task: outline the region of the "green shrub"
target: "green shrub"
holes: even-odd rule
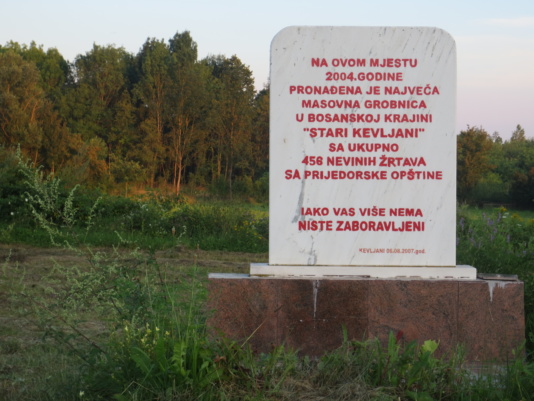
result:
[[[20,155],[16,150],[11,150],[0,146],[0,221],[10,224],[14,222],[27,221],[27,203],[24,194],[27,189],[24,180],[25,178],[19,167]]]
[[[439,343],[431,340],[425,341],[423,345],[418,346],[415,341],[407,343],[401,340],[400,334],[390,333],[386,347],[382,345],[378,339],[373,339],[362,342],[358,341],[346,342],[339,351],[324,357],[318,368],[329,375],[333,375],[331,380],[349,380],[348,372],[361,375],[366,383],[374,388],[385,388],[385,392],[400,399],[428,400],[441,399],[454,399],[462,390],[467,374],[461,367],[462,358],[460,352],[442,359],[434,355]]]
[[[255,191],[256,195],[260,200],[264,201],[268,201],[269,195],[269,173],[264,173],[255,183]]]
[[[117,196],[105,195],[96,190],[91,190],[81,187],[66,188],[60,179],[52,175],[46,176],[41,169],[33,167],[19,156],[7,153],[9,172],[2,190],[5,196],[0,202],[0,211],[6,210],[1,218],[0,236],[4,242],[21,242],[39,246],[65,243],[98,246],[139,246],[146,249],[158,249],[174,247],[179,243],[208,250],[214,249],[245,252],[267,252],[268,220],[266,212],[255,211],[250,205],[234,203],[189,204],[183,196],[164,196],[156,192],[149,192],[145,196],[134,199]]]

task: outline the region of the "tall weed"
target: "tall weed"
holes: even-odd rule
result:
[[[345,354],[351,364],[356,364],[359,372],[365,382],[376,388],[383,388],[388,393],[401,398],[417,400],[428,400],[454,398],[458,392],[462,390],[462,385],[465,378],[465,373],[461,367],[462,357],[460,351],[448,358],[437,358],[434,354],[438,347],[438,343],[431,340],[425,341],[423,345],[418,346],[415,341],[407,343],[401,340],[400,336],[390,332],[387,344],[385,348],[376,338],[362,342],[345,343]]]
[[[83,241],[73,229],[75,224],[79,222],[78,211],[74,203],[75,195],[78,185],[67,191],[62,185],[61,180],[52,174],[45,175],[42,169],[33,167],[29,161],[25,161],[19,153],[16,154],[19,160],[19,170],[25,178],[26,190],[23,195],[33,218],[40,228],[48,234],[51,243],[55,245],[80,245]],[[92,225],[99,199],[96,199],[85,220],[86,231],[88,231]],[[71,244],[73,240],[76,244]]]

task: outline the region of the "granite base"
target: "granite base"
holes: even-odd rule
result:
[[[248,341],[256,352],[268,352],[275,346],[283,345],[298,350],[303,355],[319,356],[340,346],[343,340],[343,329],[350,339],[359,340],[376,337],[385,343],[390,332],[406,341],[422,342],[429,339],[439,341],[439,355],[445,355],[455,350],[458,345],[464,345],[467,361],[504,361],[512,356],[512,351],[524,344],[524,317],[523,282],[516,280],[463,280],[343,278],[311,278],[255,277],[244,274],[210,274],[208,287],[209,295],[208,307],[212,311],[207,323],[213,336],[222,335],[238,341]]]

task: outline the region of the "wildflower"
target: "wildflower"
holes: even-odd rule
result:
[[[83,397],[85,393],[84,391],[80,391],[79,393],[79,397]]]

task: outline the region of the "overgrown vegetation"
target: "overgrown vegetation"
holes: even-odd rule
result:
[[[225,203],[194,201],[184,196],[165,196],[153,190],[137,197],[112,196],[78,186],[67,188],[61,179],[53,175],[45,175],[41,169],[35,169],[18,154],[0,148],[0,213],[6,226],[0,232],[0,242],[22,242],[38,246],[65,245],[140,247],[144,249],[164,249],[180,244],[195,248],[253,252],[266,252],[268,244],[268,219],[266,206],[237,200]]]
[[[518,124],[510,139],[505,141],[495,132],[491,137],[483,128],[469,127],[458,136],[457,181],[458,197],[461,202],[467,202],[473,205],[513,205],[518,208],[534,210],[534,139],[528,139],[524,129]]]
[[[184,265],[162,261],[160,250],[165,249],[180,254],[185,249],[225,249],[252,252],[266,251],[266,214],[262,208],[194,203],[184,197],[165,197],[154,194],[136,200],[89,192],[82,187],[65,188],[57,177],[46,175],[12,153],[4,152],[0,167],[5,174],[1,205],[3,212],[0,221],[0,241],[5,244],[24,243],[61,247],[62,251],[76,256],[75,263],[53,263],[27,272],[22,269],[24,256],[5,248],[1,263],[0,302],[6,306],[0,333],[0,398],[8,400],[254,400],[353,400],[471,400],[534,399],[534,366],[531,361],[534,327],[534,225],[533,216],[515,214],[503,209],[481,211],[461,206],[458,215],[458,264],[471,264],[490,272],[516,274],[525,282],[525,308],[527,316],[527,361],[519,349],[516,359],[500,369],[477,376],[464,363],[461,350],[442,359],[433,355],[440,344],[430,339],[420,346],[404,342],[392,333],[386,348],[375,340],[355,341],[347,338],[339,349],[318,359],[301,357],[293,350],[278,348],[268,354],[256,355],[246,342],[212,341],[205,330],[206,270],[199,268],[197,258]]]
[[[252,72],[238,57],[210,56],[198,61],[197,45],[189,32],[177,33],[167,41],[148,38],[135,55],[120,47],[96,45],[69,64],[56,49],[44,49],[33,42],[29,45],[10,42],[0,46],[0,139],[0,145],[8,147],[19,146],[26,157],[71,185],[78,184],[128,196],[147,187],[179,194],[186,188],[206,188],[225,197],[245,196],[266,200],[268,185],[269,87],[259,91],[254,90]],[[469,127],[458,134],[458,195],[460,201],[475,204],[505,203],[534,210],[534,138],[518,124],[507,141],[508,133],[488,134],[483,127]]]
[[[46,173],[52,172],[67,182],[127,194],[144,187],[164,189],[179,194],[184,184],[211,188],[230,197],[244,194],[256,197],[265,196],[268,165],[268,89],[255,92],[251,70],[236,56],[211,55],[199,61],[197,46],[188,31],[176,34],[167,41],[151,38],[142,43],[138,54],[130,54],[123,48],[96,45],[69,64],[56,49],[45,50],[33,42],[29,45],[10,42],[0,46],[0,146],[17,146],[36,165],[42,165]]]

